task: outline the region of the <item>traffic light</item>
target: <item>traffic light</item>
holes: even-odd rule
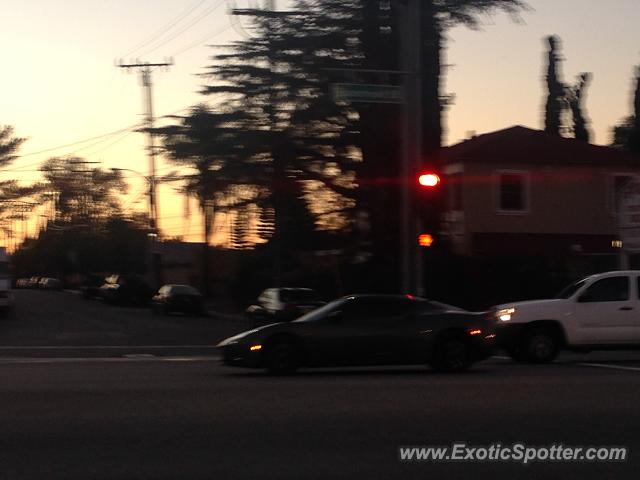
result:
[[[418,179],[418,183],[421,187],[426,188],[433,188],[438,187],[441,181],[440,177],[436,173],[430,172],[426,172],[419,175]]]
[[[414,205],[418,231],[418,243],[420,247],[432,247],[437,241],[437,235],[440,230],[440,216],[442,208],[441,202],[442,196],[442,179],[435,169],[425,169],[418,173],[417,178],[414,200]]]

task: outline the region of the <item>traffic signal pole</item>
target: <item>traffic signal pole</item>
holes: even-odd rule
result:
[[[422,171],[422,113],[421,16],[423,0],[395,0],[401,6],[399,16],[400,30],[399,53],[401,70],[341,69],[332,68],[327,70],[357,73],[402,75],[403,81],[402,89],[394,89],[393,85],[332,84],[332,94],[335,101],[342,102],[392,103],[402,104],[402,133],[400,169],[400,201],[399,224],[400,238],[398,243],[400,260],[399,289],[402,293],[424,295],[424,287],[422,253],[418,243],[421,230],[416,180],[418,173]]]
[[[401,176],[402,177],[401,220],[401,288],[403,293],[424,294],[424,283],[422,265],[422,253],[418,243],[418,237],[421,229],[416,201],[416,178],[422,167],[421,153],[422,149],[422,109],[421,86],[422,75],[421,56],[421,0],[407,0],[405,11],[400,45],[401,53],[402,69],[411,73],[404,76],[404,90],[405,94]]]

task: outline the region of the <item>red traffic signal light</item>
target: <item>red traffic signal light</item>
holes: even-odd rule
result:
[[[429,173],[424,173],[420,174],[418,178],[418,182],[422,187],[433,188],[439,185],[441,181],[440,177],[437,174],[428,172]]]
[[[433,245],[434,239],[432,235],[427,233],[423,233],[425,234],[420,234],[418,238],[419,244],[422,247],[430,247]]]

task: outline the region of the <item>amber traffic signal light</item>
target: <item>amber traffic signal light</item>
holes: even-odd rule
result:
[[[427,233],[424,233],[419,235],[418,240],[420,246],[423,247],[430,247],[433,245],[434,239],[432,235]]]

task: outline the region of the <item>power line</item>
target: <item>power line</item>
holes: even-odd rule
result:
[[[138,123],[128,127],[114,131],[99,135],[91,137],[85,139],[62,145],[45,149],[39,151],[18,155],[17,159],[38,155],[73,146],[88,142],[90,141],[112,136],[115,135],[144,126],[144,123]],[[9,169],[4,171],[10,171]]]
[[[126,57],[157,40],[190,14],[196,9],[203,4],[207,0],[197,0],[189,6],[176,17],[160,28],[144,40],[139,43],[129,51],[122,56]]]
[[[204,11],[199,16],[194,19],[189,23],[169,37],[149,49],[145,50],[141,55],[144,56],[149,54],[161,47],[172,41],[176,38],[181,35],[188,30],[208,16],[216,10],[223,4],[225,0],[219,0],[216,4],[210,7]]]
[[[133,133],[135,131],[127,131],[117,138],[106,145],[84,155],[88,157],[93,156],[110,148],[116,144],[123,140]],[[70,153],[74,154],[80,150],[75,150],[77,151]],[[96,144],[87,147],[85,148],[90,148]],[[101,141],[97,143],[102,143]]]
[[[183,53],[196,47],[201,46],[205,42],[210,39],[218,36],[233,28],[233,24],[230,24],[212,34],[208,34],[204,37],[186,46],[179,50],[178,50],[171,54],[171,56],[177,56]]]
[[[94,136],[54,147],[47,148],[42,150],[21,154],[16,156],[15,160],[20,160],[20,159],[47,153],[85,143],[93,140],[104,139],[126,132],[131,133],[141,127],[145,126],[146,122],[141,122],[121,129]],[[42,164],[42,161],[39,161],[12,168],[4,168],[0,170],[0,172],[12,172],[29,171],[28,168]],[[163,116],[165,117],[172,116],[190,110],[190,107],[186,107]],[[102,142],[97,142],[85,148],[89,148]],[[70,155],[82,149],[79,149],[73,152],[65,154]]]

